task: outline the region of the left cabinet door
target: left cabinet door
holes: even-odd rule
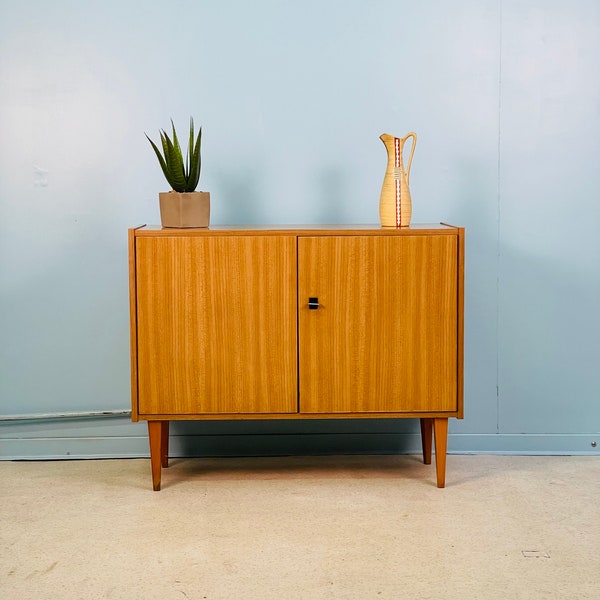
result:
[[[296,242],[292,236],[225,235],[137,237],[135,247],[137,344],[138,410],[140,416],[263,413],[297,413]]]

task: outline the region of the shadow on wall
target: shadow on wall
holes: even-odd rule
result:
[[[410,454],[420,452],[420,432],[418,419],[358,419],[354,420],[303,420],[199,421],[171,421],[170,433],[175,442],[173,452],[182,456],[268,456],[301,455],[364,454]]]

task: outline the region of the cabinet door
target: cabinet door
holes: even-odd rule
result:
[[[284,413],[297,411],[296,245],[294,236],[185,236],[181,237],[138,237],[136,243],[137,336],[139,415],[165,414],[242,413]]]
[[[335,413],[457,411],[457,237],[450,235],[359,236],[301,237],[298,242],[299,286],[298,298],[299,318],[300,411],[304,413]],[[318,298],[319,308],[311,311],[306,304],[309,297]]]

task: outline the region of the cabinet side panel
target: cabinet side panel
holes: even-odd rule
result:
[[[457,302],[457,389],[458,418],[462,419],[464,416],[464,281],[465,259],[465,232],[464,228],[458,228],[457,269],[457,289],[458,293]]]
[[[137,257],[139,409],[141,414],[269,413],[297,412],[296,248],[294,236],[194,236],[190,237],[149,237],[138,240]]]
[[[130,319],[130,359],[131,381],[131,388],[132,410],[131,415],[132,421],[138,421],[138,397],[137,374],[137,310],[136,287],[135,232],[134,228],[128,230],[128,253],[129,285]]]
[[[307,413],[457,411],[457,236],[396,236],[308,237],[299,239],[299,312],[300,410]],[[317,310],[309,310],[306,304],[307,297],[318,297],[320,306]]]

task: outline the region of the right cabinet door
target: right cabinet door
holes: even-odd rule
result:
[[[457,411],[457,268],[457,237],[453,235],[357,235],[300,237],[298,243],[299,385],[300,413],[370,413]]]

